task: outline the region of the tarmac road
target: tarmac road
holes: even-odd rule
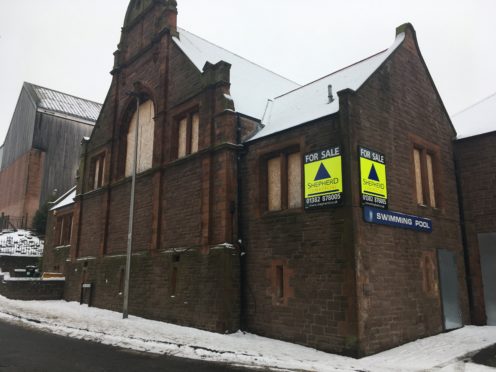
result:
[[[178,371],[182,372],[197,371],[202,372],[239,371],[251,371],[246,369],[232,367],[227,365],[137,352],[127,350],[91,342],[68,338],[39,331],[19,325],[0,321],[0,372],[77,372],[81,371],[88,372],[105,372],[116,371],[125,372],[129,371],[150,372],[158,371],[173,372]]]

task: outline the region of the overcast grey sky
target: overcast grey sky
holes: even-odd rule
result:
[[[295,81],[304,84],[389,47],[394,40],[396,26],[410,21],[416,29],[421,50],[450,115],[455,113],[496,91],[496,0],[419,0],[413,1],[377,0],[178,0],[179,26]],[[3,143],[23,82],[26,81],[103,103],[109,84],[114,52],[120,37],[120,30],[129,0],[0,0],[1,9],[0,18],[0,144]]]

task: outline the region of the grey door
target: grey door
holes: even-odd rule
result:
[[[445,330],[449,330],[458,328],[462,326],[461,312],[459,300],[459,291],[457,269],[456,259],[453,252],[443,249],[439,249],[438,254],[439,274],[444,323]]]
[[[484,293],[485,307],[488,325],[496,325],[496,233],[492,233],[488,234],[478,234],[481,268]]]

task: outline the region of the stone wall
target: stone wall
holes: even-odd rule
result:
[[[34,257],[12,256],[0,256],[0,268],[2,272],[13,274],[14,269],[25,269],[26,266],[38,266],[40,262],[40,257]]]
[[[346,92],[340,96],[341,113],[351,140],[345,152],[349,154],[349,174],[359,175],[358,146],[363,146],[384,154],[386,161],[389,203],[390,210],[431,219],[433,227],[432,234],[365,223],[360,202],[360,181],[358,176],[352,177],[350,187],[353,194],[352,202],[357,262],[358,332],[361,354],[375,353],[423,337],[443,332],[443,314],[438,276],[437,251],[445,248],[455,254],[458,274],[459,299],[464,324],[470,323],[455,171],[453,147],[454,130],[420,54],[413,29],[410,25],[405,29],[406,37],[403,43],[386,62],[356,93]],[[422,148],[432,156],[436,205],[421,205],[417,202],[413,153],[414,148]]]
[[[63,298],[64,284],[64,280],[52,280],[30,279],[18,279],[4,280],[2,275],[0,275],[0,295],[10,299],[17,300],[33,301],[34,300],[60,300]]]

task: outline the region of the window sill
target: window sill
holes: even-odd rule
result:
[[[417,204],[417,210],[421,211],[423,213],[429,213],[435,216],[443,215],[444,211],[442,208],[438,207],[433,207],[428,205],[422,204]]]
[[[294,208],[286,209],[271,211],[264,211],[262,215],[263,218],[268,217],[266,218],[281,216],[302,214],[304,211],[303,207],[297,207],[299,208]]]
[[[69,248],[72,246],[69,244],[65,245],[58,245],[53,248],[56,250],[60,250],[62,249]]]

